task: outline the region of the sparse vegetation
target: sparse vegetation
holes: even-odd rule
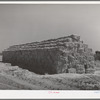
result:
[[[49,75],[50,74],[43,75],[39,75],[29,71],[25,69],[20,68],[17,66],[11,66],[11,65],[6,63],[4,64],[5,63],[0,63],[0,89],[10,89],[17,90],[15,89],[20,90],[18,89],[25,90],[100,90],[100,70],[95,70],[97,71],[93,74],[84,74],[68,73],[59,74]]]

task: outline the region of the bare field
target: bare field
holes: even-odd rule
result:
[[[22,69],[17,66],[12,66],[9,64],[0,63],[0,89],[3,90],[100,90],[100,70],[98,70],[94,73],[96,74],[75,74],[67,73],[51,75],[38,75],[25,69]]]

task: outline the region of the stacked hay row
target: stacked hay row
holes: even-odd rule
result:
[[[96,51],[95,54],[95,60],[99,60],[100,62],[100,51]]]
[[[84,42],[80,41],[80,37],[75,35],[70,35],[72,36],[57,38],[59,39],[54,39],[38,42],[29,43],[25,44],[12,46],[7,49],[4,51],[3,52],[3,62],[10,63],[13,65],[17,65],[21,67],[29,70],[39,74],[43,74],[47,73],[49,74],[64,73],[68,72],[79,73],[93,73],[94,71],[94,57],[91,49],[88,48],[88,45],[82,43]]]

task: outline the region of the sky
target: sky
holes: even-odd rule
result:
[[[2,51],[10,46],[14,45],[27,43],[45,40],[48,39],[57,38],[70,35],[73,34],[79,35],[83,41],[85,43],[89,45],[89,48],[92,48],[95,53],[96,50],[100,50],[100,5],[98,4],[28,4],[22,4],[24,5],[18,4],[0,4],[0,51]]]

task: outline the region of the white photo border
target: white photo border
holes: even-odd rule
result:
[[[100,99],[100,90],[92,90],[94,91],[87,90],[83,91],[83,90],[78,91],[80,90],[63,90],[65,91],[61,90],[0,90],[0,99]],[[0,5],[3,4],[100,4],[100,1],[0,1]]]

